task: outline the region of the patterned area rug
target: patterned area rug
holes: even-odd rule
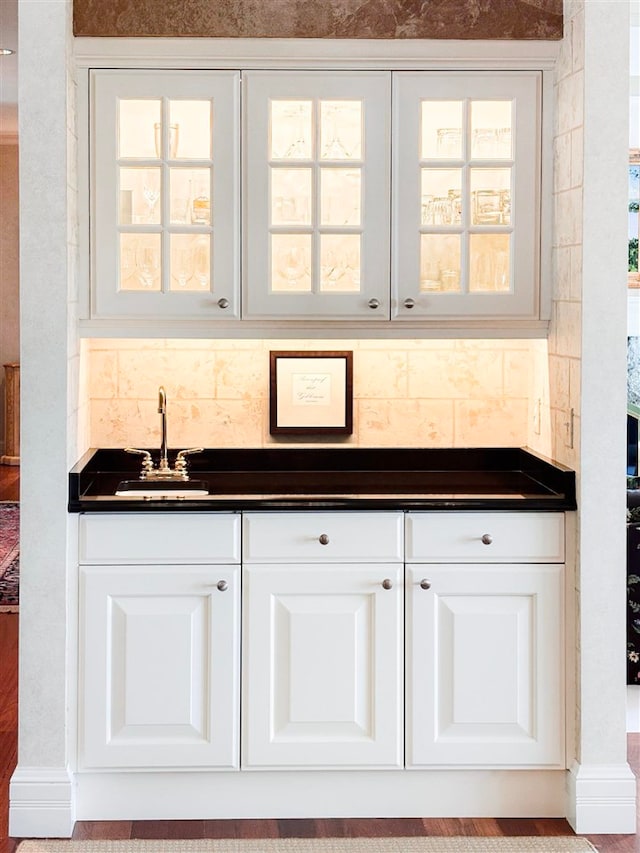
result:
[[[596,849],[585,839],[573,836],[543,837],[526,836],[509,838],[443,837],[360,838],[334,838],[312,839],[297,838],[254,840],[241,840],[237,839],[165,841],[154,840],[104,841],[23,841],[18,848],[18,853],[593,853]]]
[[[19,608],[19,502],[1,502],[0,507],[0,612],[17,612]]]

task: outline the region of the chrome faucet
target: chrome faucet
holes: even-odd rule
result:
[[[161,440],[160,457],[158,469],[158,473],[165,474],[170,471],[168,460],[167,441],[166,395],[166,392],[163,386],[159,386],[159,391],[158,412],[161,416]]]
[[[159,462],[156,469],[150,451],[129,447],[124,447],[125,452],[142,455],[142,469],[140,475],[141,480],[150,479],[189,480],[186,457],[190,454],[203,452],[203,447],[182,450],[177,453],[174,469],[170,468],[168,457],[167,426],[167,399],[164,387],[160,386],[158,392],[158,412],[161,416],[161,441]]]

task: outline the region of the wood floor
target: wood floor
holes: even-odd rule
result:
[[[380,819],[227,820],[77,822],[73,838],[98,839],[117,839],[144,838],[148,839],[313,837],[459,835],[482,836],[553,835],[573,834],[570,827],[563,819]],[[17,737],[18,615],[0,613],[0,853],[14,853],[19,840],[8,838],[8,784],[16,762]],[[633,835],[587,836],[601,853],[640,853],[640,833]],[[0,465],[0,501],[18,500],[19,469]],[[640,735],[629,735],[629,763],[636,774],[640,774]]]

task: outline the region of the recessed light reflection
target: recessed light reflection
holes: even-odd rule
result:
[[[7,48],[0,48],[0,56],[2,56],[11,55],[15,53],[15,51],[11,49]]]

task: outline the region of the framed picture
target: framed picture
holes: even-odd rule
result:
[[[349,351],[270,351],[270,434],[322,434],[349,435],[353,430],[353,353]]]

